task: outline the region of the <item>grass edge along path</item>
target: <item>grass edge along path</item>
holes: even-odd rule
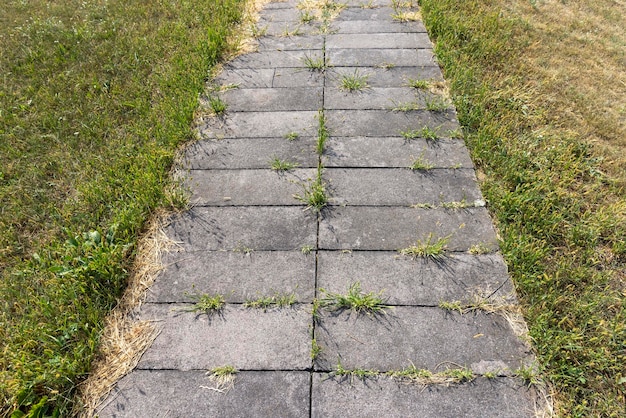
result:
[[[36,2],[26,6],[12,2],[3,17],[2,60],[11,75],[0,94],[4,109],[0,114],[3,162],[0,172],[0,195],[14,218],[3,213],[0,223],[15,241],[3,241],[0,289],[0,416],[68,416],[75,405],[76,386],[85,378],[98,345],[105,316],[116,305],[128,279],[137,250],[137,240],[146,228],[146,220],[160,207],[184,203],[184,198],[167,191],[173,187],[168,174],[178,145],[194,137],[190,128],[209,68],[217,63],[228,48],[227,38],[242,17],[245,0],[180,2],[172,3],[129,4],[122,1],[48,5]],[[22,224],[15,223],[19,208],[29,209],[39,202],[26,200],[33,196],[46,204],[25,216]],[[32,178],[41,183],[30,185]]]
[[[461,2],[450,0],[419,0],[424,21],[435,44],[436,53],[450,87],[473,159],[482,177],[481,186],[501,236],[501,248],[514,280],[544,376],[552,385],[555,413],[559,416],[622,416],[626,411],[626,295],[623,266],[626,259],[626,204],[623,187],[625,178],[612,178],[604,174],[600,156],[582,129],[573,124],[563,125],[558,118],[571,109],[550,105],[547,94],[533,87],[545,81],[525,60],[535,42],[556,42],[550,53],[559,55],[558,34],[544,34],[523,18],[508,13],[503,1],[495,0]],[[565,37],[571,31],[564,26]]]

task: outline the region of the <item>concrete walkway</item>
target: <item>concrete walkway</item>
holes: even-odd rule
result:
[[[226,65],[215,86],[231,87],[212,94],[228,105],[223,115],[206,119],[199,132],[202,139],[188,148],[187,159],[193,209],[172,219],[166,233],[181,245],[165,259],[166,266],[141,309],[140,318],[160,321],[161,332],[133,372],[122,379],[98,415],[104,417],[534,417],[535,394],[514,372],[533,361],[533,357],[507,320],[502,303],[514,303],[513,289],[501,256],[492,224],[476,182],[473,166],[461,138],[454,110],[439,95],[421,87],[418,80],[442,80],[426,31],[419,21],[399,22],[408,10],[394,9],[388,0],[349,0],[346,7],[304,12],[292,1],[268,4],[260,17],[258,51],[238,57]],[[350,287],[355,295],[381,296],[388,307],[379,312],[338,309],[330,303],[334,294],[348,295]],[[218,312],[191,312],[199,296],[222,294],[227,304]],[[294,305],[261,309],[244,305],[253,300],[270,302],[294,294]],[[316,188],[330,200],[321,211],[308,207],[307,194]],[[435,257],[403,255],[397,251],[430,243]],[[219,378],[209,371],[231,365],[239,373]],[[288,171],[271,170],[272,161],[298,164]],[[446,244],[445,254],[436,254],[436,243]],[[350,92],[356,81],[368,85]]]

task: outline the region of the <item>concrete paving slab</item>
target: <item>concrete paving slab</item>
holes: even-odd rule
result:
[[[390,4],[389,0],[347,0],[341,2],[348,7],[361,8],[374,8],[388,6]]]
[[[222,389],[206,375],[206,371],[195,371],[183,372],[176,370],[137,370],[123,378],[118,384],[109,402],[97,413],[100,418],[137,417],[285,417],[299,418],[308,413],[309,406],[310,374],[306,372],[268,372],[246,371],[237,373],[232,386],[229,390]]]
[[[387,303],[395,305],[436,306],[442,301],[460,301],[466,303],[475,301],[474,296],[486,297],[492,295],[493,298],[512,300],[514,292],[504,261],[499,254],[474,255],[457,253],[440,262],[413,258],[400,255],[396,252],[362,251],[355,251],[348,253],[337,251],[319,251],[318,256],[318,286],[332,293],[344,293],[354,282],[360,282],[364,292],[379,292],[384,290],[383,297]]]
[[[320,22],[315,21],[304,24],[299,22],[266,22],[257,25],[260,32],[267,36],[288,36],[311,35],[317,35],[321,33],[321,26]]]
[[[230,85],[238,86],[240,88],[259,88],[282,87],[322,87],[324,83],[322,74],[318,72],[314,72],[301,68],[283,68],[279,69],[269,68],[253,69],[255,68],[245,68],[241,69],[229,69],[220,73],[213,81],[217,85],[225,86]]]
[[[283,37],[271,36],[262,37],[258,39],[258,50],[262,51],[281,50],[279,51],[302,50],[322,50],[324,46],[324,37],[321,35],[304,35],[302,36],[287,36]]]
[[[390,68],[368,67],[332,67],[327,70],[327,84],[336,87],[340,86],[341,80],[344,75],[350,76],[355,74],[355,70],[358,74],[367,76],[367,82],[370,87],[407,87],[409,84],[409,80],[434,80],[439,81],[443,79],[439,67],[430,66],[424,67],[396,67]]]
[[[318,50],[298,50],[296,51],[270,51],[254,52],[236,57],[223,67],[225,70],[249,68],[259,69],[264,68],[306,68],[305,61],[307,57],[314,59],[318,59],[322,57],[322,52]]]
[[[249,112],[261,110],[266,111],[315,111],[322,108],[323,104],[322,99],[322,88],[316,87],[294,87],[290,88],[241,88],[231,89],[219,94],[227,105],[229,112]]]
[[[283,112],[242,112],[228,113],[223,117],[208,117],[198,129],[201,138],[206,139],[245,138],[284,137],[291,132],[295,132],[304,137],[317,135],[317,119],[318,112],[308,111],[293,112],[285,111]]]
[[[427,127],[438,132],[441,138],[449,137],[450,131],[459,130],[460,126],[453,111],[439,112],[419,111],[399,112],[380,110],[325,110],[326,124],[332,137],[353,137],[362,136],[367,137],[402,136],[402,132],[417,130]]]
[[[203,140],[195,142],[187,147],[183,159],[182,166],[187,169],[229,169],[252,168],[267,168],[270,161],[276,158],[297,163],[299,167],[308,168],[317,167],[318,159],[315,149],[317,139],[312,137],[304,137],[291,140],[281,137],[277,138],[234,138],[218,140]]]
[[[329,34],[326,38],[326,50],[339,49],[407,49],[418,48],[416,49],[432,48],[432,44],[427,34],[420,32],[412,33],[369,33],[361,34],[357,33],[345,34]]]
[[[277,1],[272,1],[263,6],[264,10],[279,9],[285,9],[297,7],[297,6],[300,2],[300,0],[281,0]]]
[[[472,246],[480,243],[493,250],[497,249],[497,241],[491,219],[484,207],[460,210],[424,209],[397,207],[334,207],[322,217],[319,229],[319,248],[335,250],[382,250],[395,251],[415,244],[419,240],[426,242],[430,233],[433,241],[449,236],[448,251],[466,251]]]
[[[327,87],[324,91],[324,108],[328,110],[393,110],[409,106],[412,108],[426,109],[427,100],[433,100],[432,94],[421,92],[415,89],[408,87],[392,87],[388,88],[376,87],[366,87],[361,90],[355,91],[347,91],[341,88],[341,81],[339,81],[337,86]],[[362,73],[356,72],[357,77]]]
[[[174,241],[179,243],[180,248],[186,251],[219,250],[229,250],[247,248],[257,251],[268,250],[300,250],[303,245],[313,245],[316,241],[316,233],[317,225],[316,216],[310,211],[305,211],[300,207],[195,207],[184,213],[172,216],[170,224],[166,229],[167,235]]]
[[[243,370],[303,370],[309,368],[311,364],[310,354],[311,340],[309,328],[311,324],[311,310],[309,305],[290,308],[263,310],[243,307],[239,305],[226,305],[220,313],[209,316],[204,313],[185,312],[194,305],[188,304],[143,304],[139,318],[159,322],[160,333],[138,363],[137,369],[209,370],[219,366],[230,365]]]
[[[324,170],[323,177],[328,182],[332,197],[330,204],[334,205],[365,206],[410,206],[416,204],[428,204],[436,206],[446,202],[465,202],[469,205],[473,205],[476,200],[483,200],[474,173],[473,169],[435,169],[427,171],[418,171],[407,168],[402,169],[358,168],[328,168]]]
[[[435,66],[436,62],[432,50],[428,49],[363,49],[334,49],[328,50],[326,54],[328,59],[329,65],[336,66],[377,67],[384,68],[398,66]],[[291,63],[299,58],[294,57],[292,61],[284,61]]]
[[[302,13],[300,10],[294,7],[288,8],[274,8],[266,9],[262,10],[259,14],[259,19],[258,24],[261,25],[266,22],[300,22]]]
[[[330,33],[346,34],[379,33],[425,33],[426,29],[422,22],[407,22],[391,21],[387,20],[383,21],[361,20],[342,20],[330,23]]]
[[[247,254],[241,251],[203,251],[199,252],[175,252],[164,256],[165,269],[161,272],[148,292],[146,300],[150,302],[170,303],[179,302],[193,302],[193,294],[222,294],[227,303],[243,303],[249,300],[280,293],[296,295],[298,302],[311,303],[314,296],[315,278],[315,254],[306,255],[299,251],[255,251]]]
[[[371,315],[351,313],[347,311],[327,313],[324,309],[315,328],[315,337],[322,350],[321,355],[316,360],[316,370],[329,371],[336,369],[338,358],[345,369],[360,368],[379,371],[400,370],[413,365],[419,369],[426,369],[434,372],[445,370],[447,365],[452,368],[467,367],[478,373],[484,372],[486,362],[492,366],[491,371],[508,374],[530,361],[531,352],[514,333],[504,316],[477,311],[463,315],[438,308],[395,306],[384,315]]]
[[[312,417],[352,416],[378,418],[382,416],[390,418],[421,417],[454,418],[531,418],[536,416],[533,407],[536,394],[519,380],[507,378],[490,379],[480,378],[470,383],[447,386],[442,385],[424,387],[407,384],[385,377],[373,379],[347,381],[334,378],[329,379],[323,373],[313,375],[312,404]]]
[[[393,22],[393,17],[396,13],[392,7],[379,7],[375,8],[348,8],[342,11],[336,19],[336,21],[361,21],[366,20],[386,22]]]
[[[276,171],[267,169],[235,170],[194,170],[189,173],[184,185],[191,191],[190,204],[197,206],[305,206],[307,205],[293,196],[303,192],[303,185],[315,177],[317,169],[295,169],[287,171]]]
[[[418,158],[428,161],[436,168],[472,168],[473,164],[463,141],[458,139],[441,139],[436,142],[419,139],[408,140],[398,137],[377,138],[373,137],[333,137],[328,140],[324,158],[324,164],[326,168],[337,167],[408,167]]]

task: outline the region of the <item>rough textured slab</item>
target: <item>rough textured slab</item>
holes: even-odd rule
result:
[[[432,66],[436,65],[435,59],[432,50],[428,49],[334,49],[327,51],[329,65],[338,66],[373,67],[412,66]]]
[[[458,253],[439,262],[402,256],[396,252],[369,252],[357,251],[346,253],[335,251],[320,251],[318,255],[318,287],[333,293],[344,293],[354,282],[360,282],[363,290],[367,292],[384,290],[383,296],[387,303],[398,305],[419,305],[438,306],[440,301],[456,301],[471,302],[475,295],[485,297],[492,295],[496,298],[512,300],[514,291],[504,261],[499,254],[473,255]]]
[[[259,28],[259,32],[269,36],[289,36],[312,35],[317,35],[321,33],[321,27],[320,23],[316,21],[305,24],[298,22],[266,22],[257,25]]]
[[[355,71],[359,74],[368,76],[367,81],[370,87],[405,87],[409,85],[409,80],[442,80],[441,72],[439,68],[434,66],[427,66],[423,67],[395,67],[391,68],[369,67],[332,67],[327,70],[327,85],[333,86],[338,88],[341,84],[341,80],[344,75],[354,75]]]
[[[196,207],[183,214],[173,216],[170,224],[166,229],[167,235],[175,241],[180,243],[180,247],[186,251],[213,250],[231,250],[245,247],[254,250],[299,250],[304,245],[314,245],[316,241],[316,216],[309,211],[305,211],[300,207]]]
[[[258,51],[280,50],[284,51],[297,50],[323,50],[324,40],[323,35],[303,35],[301,36],[267,37],[262,37],[258,39]]]
[[[321,356],[316,359],[316,369],[326,371],[336,369],[338,358],[345,369],[363,368],[382,371],[401,370],[413,364],[416,368],[439,371],[443,364],[454,368],[469,367],[477,373],[488,371],[509,373],[526,364],[530,358],[530,351],[517,337],[503,316],[478,312],[463,315],[438,308],[396,306],[385,315],[370,315],[346,312],[334,313],[322,312],[320,321],[315,330],[316,341],[323,347]]]
[[[410,417],[464,418],[528,418],[535,417],[535,412],[532,408],[536,394],[519,381],[507,378],[501,378],[490,380],[482,378],[467,384],[447,386],[431,386],[424,388],[419,386],[409,385],[383,377],[376,379],[341,381],[326,378],[324,374],[314,374],[313,379],[312,402],[312,417],[344,416],[401,418]]]
[[[231,89],[220,94],[222,98],[228,106],[228,112],[255,111],[261,110],[266,111],[304,111],[308,110],[315,111],[322,108],[322,88],[299,87],[292,88],[256,88],[248,89],[241,88]]]
[[[390,6],[390,0],[346,0],[341,2],[348,7],[361,8],[369,8],[385,6]]]
[[[229,69],[220,73],[213,81],[215,84],[225,86],[230,85],[234,85],[240,88],[259,88],[282,87],[323,87],[324,81],[320,72],[314,72],[301,68],[283,68],[279,69],[269,68],[263,68],[259,69],[251,68],[244,68],[240,69]]]
[[[497,248],[497,242],[490,216],[484,208],[477,208],[461,210],[422,209],[395,207],[333,207],[322,219],[319,229],[319,249],[330,249],[388,250],[393,251],[413,245],[419,240],[425,242],[431,233],[434,241],[442,237],[451,236],[447,248],[451,251],[466,251],[473,245],[481,243],[492,249]]]
[[[391,21],[387,20],[383,21],[359,20],[344,20],[340,21],[331,22],[330,29],[331,33],[345,34],[356,34],[371,33],[375,34],[382,33],[426,33],[426,29],[422,22],[407,22]]]
[[[392,49],[432,48],[432,44],[429,39],[427,33],[371,33],[363,34],[354,33],[350,34],[331,34],[326,37],[326,49],[366,48],[377,49],[385,48]]]
[[[236,57],[225,66],[225,70],[247,68],[252,68],[256,69],[265,68],[279,68],[292,67],[305,68],[305,61],[306,57],[313,59],[322,58],[322,52],[318,50],[299,50],[297,51],[272,51],[254,52]]]
[[[407,140],[399,137],[391,138],[359,137],[345,137],[337,138],[333,137],[328,140],[324,158],[325,167],[408,167],[418,158],[422,157],[425,161],[429,161],[434,167],[443,168],[457,167],[462,168],[472,168],[473,164],[462,140],[456,139],[443,139],[436,142],[421,139]]]
[[[300,111],[302,112],[239,112],[228,114],[224,117],[212,117],[207,119],[204,125],[199,128],[200,135],[205,139],[218,139],[242,137],[251,138],[274,137],[283,137],[291,132],[295,132],[302,136],[314,136],[318,133],[316,119],[318,112]]]
[[[266,9],[260,12],[259,25],[262,25],[266,22],[300,22],[302,14],[303,13],[295,7],[293,8],[276,8]]]
[[[310,374],[305,372],[237,372],[232,388],[227,391],[212,390],[218,385],[208,378],[205,371],[196,371],[184,372],[173,370],[139,370],[128,375],[121,380],[98,416],[102,418],[135,417],[230,417],[250,416],[263,417],[275,416],[299,418],[308,413],[309,405],[309,388]]]
[[[436,205],[444,203],[464,201],[471,205],[477,200],[483,199],[472,169],[435,169],[427,171],[412,170],[408,168],[400,169],[363,169],[359,168],[345,169],[326,168],[323,174],[323,178],[328,181],[332,197],[331,204],[357,206],[361,205],[378,206],[410,206],[418,203]]]
[[[390,88],[372,87],[366,87],[358,91],[347,91],[341,88],[341,82],[338,82],[339,86],[335,87],[326,88],[324,92],[324,108],[330,110],[338,109],[353,110],[392,110],[404,105],[416,106],[420,109],[426,109],[426,100],[434,100],[427,94],[421,93],[414,89],[409,87],[394,87]],[[358,72],[355,74],[362,74]]]
[[[419,130],[425,127],[432,129],[439,133],[442,138],[449,136],[449,131],[460,129],[455,113],[451,111],[438,113],[425,111],[399,112],[376,110],[330,110],[325,112],[326,120],[326,125],[333,137],[349,137],[364,136],[368,137],[401,136],[402,132],[413,130]]]
[[[309,305],[283,309],[272,309],[265,312],[260,309],[245,308],[238,305],[227,305],[220,314],[209,316],[203,313],[185,312],[193,306],[189,304],[144,304],[141,309],[140,319],[159,321],[160,332],[151,346],[143,355],[137,367],[139,369],[166,369],[189,370],[199,369],[208,370],[225,365],[233,365],[236,369],[269,370],[301,370],[310,367],[310,334],[311,314]]]
[[[167,303],[180,302],[193,302],[193,294],[222,294],[228,303],[243,303],[249,300],[280,293],[285,294],[295,294],[298,302],[310,303],[314,297],[315,275],[315,254],[306,255],[299,251],[257,251],[247,254],[241,251],[203,251],[201,252],[177,252],[166,255],[164,260],[165,268],[159,275],[147,295],[147,301]]]
[[[396,14],[395,10],[391,7],[378,7],[374,8],[348,8],[342,11],[335,21],[359,21],[368,20],[386,22],[393,22],[393,18],[392,16]]]
[[[194,143],[186,148],[182,166],[187,169],[227,169],[250,168],[268,168],[272,159],[277,158],[297,163],[301,167],[317,167],[318,157],[315,153],[316,138],[308,137],[291,140],[281,137],[279,138],[235,138],[219,140],[202,140]]]
[[[185,184],[191,191],[190,204],[197,206],[256,206],[260,205],[271,206],[305,206],[307,205],[293,196],[303,193],[303,184],[305,184],[316,175],[316,169],[297,169],[281,172],[274,171],[268,168],[259,170],[195,170],[190,172]]]

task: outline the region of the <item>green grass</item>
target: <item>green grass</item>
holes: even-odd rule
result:
[[[430,170],[434,168],[434,165],[429,161],[425,159],[422,155],[414,161],[412,165],[409,167],[413,170],[420,171],[426,171]]]
[[[289,307],[296,303],[296,295],[293,293],[275,293],[274,295],[261,297],[256,299],[249,299],[244,302],[244,307],[251,308],[266,310],[274,307],[281,308]]]
[[[417,257],[436,260],[441,260],[445,257],[446,248],[451,236],[441,237],[434,239],[432,233],[430,233],[425,241],[419,240],[413,245],[399,250],[400,254],[417,258]]]
[[[431,83],[429,80],[421,79],[415,79],[409,78],[408,81],[408,86],[419,90],[425,90],[429,88],[430,88]]]
[[[377,293],[371,292],[366,293],[361,291],[361,286],[359,282],[351,284],[346,294],[335,293],[329,292],[324,289],[320,289],[320,293],[323,295],[319,300],[319,306],[325,308],[336,310],[342,310],[346,309],[354,311],[358,313],[365,313],[369,315],[374,314],[384,314],[389,307],[382,298],[383,291]]]
[[[279,171],[286,171],[291,170],[297,167],[298,167],[298,163],[295,163],[279,159],[279,158],[276,157],[270,161],[270,167],[272,170]]]
[[[418,130],[409,130],[400,132],[401,136],[407,140],[421,138],[425,139],[429,141],[437,141],[439,138],[439,133],[434,129],[426,126]]]
[[[326,184],[323,180],[321,174],[322,172],[321,165],[314,179],[309,179],[308,182],[301,184],[303,190],[301,194],[294,195],[294,198],[302,202],[307,204],[307,208],[319,213],[328,203],[328,195],[326,189]]]
[[[356,70],[351,74],[345,74],[341,76],[340,83],[340,88],[351,92],[360,91],[369,87],[367,82],[369,75],[365,74],[361,74]]]
[[[304,65],[311,71],[323,72],[326,69],[327,65],[323,57],[316,57],[305,55],[303,59]]]
[[[192,300],[193,299],[197,301],[194,304],[188,308],[185,309],[185,311],[196,313],[204,313],[208,315],[211,315],[215,313],[219,313],[225,305],[225,300],[223,296],[219,295],[202,294],[200,295],[191,295]]]
[[[4,75],[0,90],[0,267],[0,415],[30,413],[35,416],[58,414],[67,417],[76,387],[88,372],[98,341],[104,316],[114,306],[125,285],[136,242],[148,217],[159,207],[182,203],[165,192],[170,187],[168,174],[177,146],[193,137],[190,126],[209,67],[221,58],[232,23],[241,20],[241,1],[120,2],[45,1],[37,0],[26,2],[4,1],[0,29],[0,65]]]
[[[616,3],[604,1],[589,3],[576,0],[546,4],[537,1],[534,9],[526,0],[463,2],[451,0],[420,0],[426,26],[436,42],[437,57],[444,70],[472,157],[481,174],[483,191],[501,236],[501,248],[517,290],[540,366],[534,374],[551,383],[557,415],[565,417],[622,416],[626,408],[626,299],[624,274],[626,223],[626,166],[623,118],[624,97],[613,94],[616,78],[623,74],[624,15]],[[584,27],[595,27],[593,36],[583,37]],[[524,379],[531,381],[536,377],[520,373]]]

